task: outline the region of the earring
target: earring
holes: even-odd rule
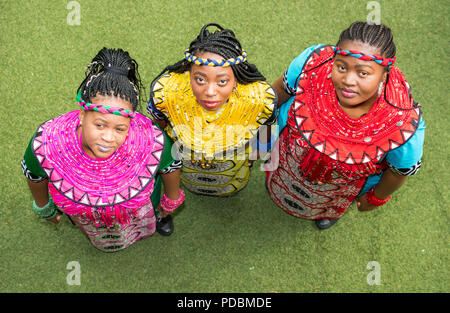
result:
[[[377,93],[379,97],[381,95],[383,88],[383,83],[382,81],[379,85]]]

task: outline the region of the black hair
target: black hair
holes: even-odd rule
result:
[[[91,102],[91,98],[95,97],[98,94],[119,97],[131,103],[133,111],[137,110],[141,97],[140,97],[143,87],[138,70],[138,63],[130,57],[129,53],[121,49],[116,49],[102,48],[86,68],[86,77],[78,88],[77,92],[81,91],[81,98],[87,102]]]
[[[370,23],[357,21],[353,23],[346,29],[341,33],[338,41],[337,46],[344,41],[348,40],[353,41],[360,41],[369,45],[380,49],[380,55],[389,58],[393,58],[396,53],[396,48],[395,44],[393,40],[393,35],[391,29],[383,24],[378,24],[380,25]]]
[[[221,56],[225,59],[236,58],[242,55],[243,48],[232,30],[225,29],[218,24],[210,23],[203,26],[199,34],[196,39],[192,41],[189,47],[189,54],[196,55],[203,52],[208,52],[217,54]],[[256,66],[245,61],[236,65],[231,66],[232,69],[237,81],[242,84],[248,84],[257,81],[265,81],[266,79],[258,70]],[[174,64],[167,66],[155,79],[155,80],[164,73],[167,72],[183,73],[190,70],[192,63],[184,59],[183,59]],[[213,25],[218,29],[211,33],[207,28]]]

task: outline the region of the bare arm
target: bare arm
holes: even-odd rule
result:
[[[389,169],[386,169],[381,177],[380,182],[375,186],[374,190],[374,194],[376,198],[381,199],[386,199],[403,185],[407,179],[407,176],[400,175],[395,173]],[[363,211],[373,210],[377,207],[367,202],[366,195],[364,194],[357,198],[357,204],[358,210]]]
[[[283,103],[287,101],[291,96],[285,91],[283,81],[283,75],[278,78],[272,83],[272,87],[275,91],[277,95],[277,109],[279,109]],[[264,145],[266,146],[268,141],[271,137],[271,127],[268,125],[259,129],[258,134],[260,144]],[[248,163],[250,167],[254,161],[261,158],[261,151],[254,151]],[[268,153],[265,150],[263,154]]]
[[[168,122],[166,120],[154,119],[154,123],[155,121],[159,126],[161,129],[165,129],[165,128],[168,124]]]
[[[49,201],[48,184],[48,180],[40,181],[42,182],[34,182],[27,178],[27,183],[28,185],[34,200],[37,206],[42,207],[44,207]],[[61,214],[59,214],[53,218],[48,218],[47,220],[53,223],[58,224],[61,218]]]
[[[48,185],[48,180],[46,180],[39,182],[34,182],[27,178],[27,182],[32,195],[35,202],[39,207],[43,207],[44,206],[49,202]]]
[[[276,92],[278,97],[278,108],[290,98],[291,96],[285,91],[283,81],[283,75],[282,75],[273,82],[272,86]]]

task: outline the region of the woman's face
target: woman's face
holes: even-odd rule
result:
[[[106,158],[112,155],[123,143],[127,136],[130,124],[130,118],[111,114],[106,114],[93,111],[85,111],[81,108],[79,115],[82,137],[82,148],[91,158]],[[132,110],[132,104],[129,102],[119,97],[109,96],[104,96],[97,93],[97,97],[91,98],[92,103],[105,106],[109,106],[120,107],[127,110]]]
[[[375,101],[378,97],[378,91],[380,84],[386,80],[386,72],[384,67],[373,61],[366,61],[350,56],[345,56],[336,54],[332,71],[331,76],[340,105],[345,109],[353,109],[357,108],[363,111],[368,112]],[[352,41],[346,40],[340,44],[340,48],[344,50],[355,50],[365,54],[380,54],[379,49],[359,41]]]
[[[229,97],[237,83],[233,71],[231,67],[216,67],[192,64],[190,71],[190,81],[193,92],[198,102],[205,110],[212,111],[218,110],[222,105],[228,101]],[[206,58],[218,60],[223,60],[223,57],[217,54],[208,52],[204,52],[197,55],[197,57],[206,59]]]

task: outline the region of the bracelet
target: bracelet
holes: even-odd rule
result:
[[[366,194],[366,198],[369,203],[375,206],[380,206],[388,202],[391,197],[391,196],[385,199],[380,199],[375,196],[374,192],[374,188],[371,188]]]
[[[168,212],[172,212],[177,208],[183,203],[185,199],[185,195],[182,189],[179,189],[179,195],[177,200],[175,200],[169,199],[165,193],[164,194],[161,200],[161,206],[164,211]]]
[[[35,201],[33,201],[33,211],[38,215],[43,218],[47,219],[55,217],[57,213],[57,209],[55,204],[50,194],[49,196],[49,202],[43,207],[42,208],[38,206],[37,205]]]

